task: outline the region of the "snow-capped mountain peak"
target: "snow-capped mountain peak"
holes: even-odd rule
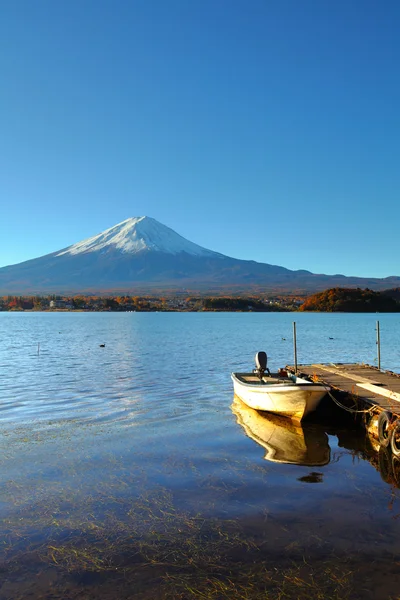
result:
[[[142,293],[155,293],[176,290],[196,293],[206,291],[210,294],[219,291],[234,293],[246,290],[265,290],[269,292],[303,290],[315,291],[333,287],[366,287],[387,290],[389,279],[349,278],[342,276],[315,275],[307,271],[291,271],[283,267],[246,260],[239,260],[206,249],[189,241],[154,219],[147,217],[129,218],[97,235],[58,251],[14,265],[0,268],[0,295],[45,294],[120,293],[135,295]],[[389,282],[392,287],[399,287],[400,278],[392,277]]]
[[[99,234],[70,246],[57,254],[57,256],[66,255],[74,255],[110,249],[116,249],[124,253],[135,254],[148,250],[172,254],[184,252],[191,255],[204,257],[211,256],[223,256],[215,252],[206,249],[184,238],[168,227],[150,217],[143,216],[129,218]]]

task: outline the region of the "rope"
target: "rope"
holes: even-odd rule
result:
[[[330,390],[325,388],[327,392],[330,397],[334,402],[336,404],[341,408],[344,410],[354,414],[361,414],[370,413],[373,409],[377,408],[377,405],[373,405],[369,408],[368,409],[360,410],[354,409],[347,407],[339,402],[331,393]]]

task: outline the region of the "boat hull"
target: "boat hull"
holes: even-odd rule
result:
[[[288,381],[286,386],[284,382],[276,385],[262,382],[250,384],[242,382],[234,372],[232,378],[234,386],[234,393],[248,406],[256,410],[278,414],[299,422],[311,412],[315,411],[318,405],[327,392],[328,388],[319,384],[315,384],[297,378],[296,383]]]

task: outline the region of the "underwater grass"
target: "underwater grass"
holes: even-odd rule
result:
[[[103,497],[93,496],[77,503],[79,491],[66,493],[62,500],[49,500],[22,517],[20,513],[3,521],[3,528],[6,532],[6,543],[2,546],[3,565],[9,573],[17,575],[26,559],[34,557],[44,569],[56,568],[59,573],[69,576],[91,573],[117,578],[117,588],[137,579],[137,572],[147,573],[143,598],[154,589],[151,573],[157,573],[157,589],[162,598],[186,598],[213,599],[234,598],[248,600],[288,598],[342,599],[351,598],[352,572],[337,565],[335,556],[319,560],[317,566],[311,566],[297,542],[289,545],[285,554],[273,552],[261,534],[253,535],[243,527],[240,520],[211,518],[177,509],[174,505],[173,494],[164,488],[144,492],[135,499],[123,499],[111,494],[112,487],[103,490]],[[67,598],[65,589],[58,598]]]
[[[4,579],[17,584],[25,579],[27,587],[24,591],[0,592],[0,600],[48,597],[53,600],[131,598],[137,600],[155,598],[183,600],[193,598],[204,599],[273,600],[285,598],[327,600],[370,597],[363,578],[368,574],[368,560],[361,556],[335,555],[333,544],[302,527],[296,528],[296,515],[289,515],[274,521],[269,505],[254,510],[246,497],[246,472],[256,473],[258,480],[267,480],[269,465],[261,463],[237,461],[230,456],[210,457],[209,468],[199,469],[194,460],[166,452],[164,461],[157,466],[160,475],[181,473],[190,478],[189,510],[182,509],[183,488],[176,494],[162,485],[153,486],[146,471],[140,468],[140,462],[147,463],[145,454],[135,454],[135,466],[112,453],[103,457],[102,466],[108,475],[99,481],[97,473],[89,482],[82,478],[80,463],[75,461],[52,473],[51,480],[44,476],[25,481],[8,479],[2,498],[15,509],[0,523],[3,534],[0,544],[0,572]],[[245,517],[225,518],[222,511],[216,516],[215,506],[223,507],[224,501],[239,497],[240,511]],[[37,575],[41,572],[53,575],[51,588],[38,590]],[[88,457],[85,466],[89,474],[97,464]],[[80,596],[79,588],[85,584],[85,594]]]

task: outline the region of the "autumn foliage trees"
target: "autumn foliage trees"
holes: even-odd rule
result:
[[[112,296],[79,295],[75,296],[6,296],[0,297],[0,311],[47,310],[110,311],[132,311],[136,312],[167,311],[191,312],[206,311],[249,312],[308,311],[331,312],[400,312],[400,288],[380,292],[375,292],[369,289],[362,289],[332,288],[309,297],[301,305],[302,299],[298,296],[274,297],[266,298],[262,296],[217,296],[213,297],[195,296],[133,296],[128,295]]]
[[[0,310],[7,311],[40,310],[95,311],[132,311],[137,312],[164,311],[225,311],[229,312],[272,311],[292,310],[294,305],[292,298],[271,301],[264,298],[248,297],[203,297],[199,296],[177,297],[156,296],[152,297],[122,295],[118,296],[88,296],[82,295],[70,297],[69,296],[54,296],[36,297],[8,296],[0,297]]]
[[[369,289],[362,289],[332,288],[309,297],[299,308],[300,311],[340,312],[400,312],[400,303],[393,298],[383,293],[373,291]]]

